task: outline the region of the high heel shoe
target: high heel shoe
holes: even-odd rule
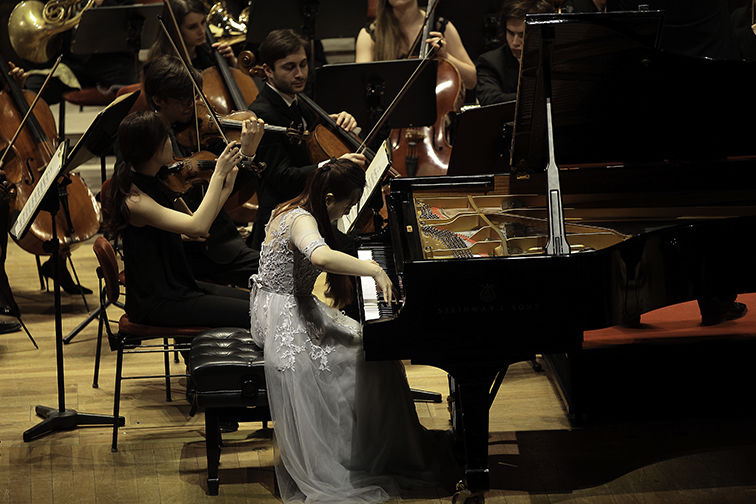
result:
[[[61,270],[61,274],[57,276],[57,280],[62,289],[69,294],[92,294],[93,291],[81,285],[75,283],[69,272],[65,266],[59,269]],[[48,260],[42,265],[40,270],[43,276],[50,279],[55,279],[53,264],[51,260]]]

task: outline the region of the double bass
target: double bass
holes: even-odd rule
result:
[[[10,75],[10,70],[3,57],[0,66],[7,90],[0,91],[0,141],[6,147],[2,167],[6,177],[11,210],[11,222],[16,217],[23,207],[57,148],[57,137],[56,124],[48,105],[40,98],[23,127],[17,132],[34,101],[34,93],[20,89],[17,83]],[[59,245],[63,253],[69,253],[73,246],[92,237],[99,231],[101,219],[100,207],[92,193],[78,174],[69,174],[70,182],[67,186],[68,217],[64,211],[57,214],[55,222]],[[20,247],[34,255],[50,255],[44,244],[52,239],[52,221],[43,214],[35,218],[28,232],[17,242]],[[16,140],[11,145],[14,135]]]
[[[454,111],[459,111],[464,101],[465,89],[459,72],[453,64],[442,58],[438,60],[436,92],[436,122],[430,127],[392,129],[390,136],[393,149],[393,168],[403,176],[423,176],[446,175],[451,153],[451,145],[448,138],[448,113]],[[427,40],[430,35],[431,27],[434,23],[434,15],[438,0],[429,0],[420,42],[420,59],[430,57],[430,48]]]

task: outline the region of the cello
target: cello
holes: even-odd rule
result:
[[[21,89],[10,75],[10,70],[3,57],[0,68],[8,90],[0,92],[0,137],[7,146],[3,154],[3,169],[7,178],[12,222],[23,207],[57,148],[57,137],[56,124],[48,105],[39,98],[30,114],[30,104],[35,102],[34,93]],[[70,222],[63,211],[56,216],[56,231],[61,250],[67,253],[78,243],[88,240],[99,231],[101,219],[100,208],[94,196],[78,174],[70,174],[70,182],[67,186],[67,203]],[[35,255],[50,255],[44,244],[52,239],[52,222],[42,216],[37,216],[24,237],[16,241],[21,248]],[[22,119],[28,115],[26,122]]]
[[[392,130],[390,135],[393,151],[393,168],[403,176],[423,176],[446,175],[451,153],[451,145],[448,138],[448,113],[454,111],[459,111],[464,101],[465,89],[459,72],[453,64],[442,58],[438,60],[436,92],[436,121],[432,126],[415,128],[402,128]],[[410,49],[409,54],[413,52],[415,44],[420,41],[420,59],[427,58],[430,54],[430,48],[427,41],[434,21],[435,9],[439,0],[430,0],[428,6],[421,34]]]

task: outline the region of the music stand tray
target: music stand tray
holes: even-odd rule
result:
[[[381,181],[390,168],[392,161],[392,149],[390,141],[387,138],[377,150],[373,159],[366,170],[366,183],[360,200],[357,205],[353,206],[350,212],[338,220],[337,227],[343,233],[348,234],[353,231],[360,217],[367,207],[369,208],[368,203],[379,188]]]
[[[158,32],[158,24],[157,17],[161,14],[163,7],[162,2],[151,4],[143,4],[120,6],[98,7],[84,11],[71,44],[71,53],[81,55],[123,52],[135,52],[141,49],[148,49],[154,41]]]
[[[418,66],[420,59],[405,59],[374,62],[337,64],[325,65],[315,70],[313,94],[315,101],[326,110],[345,110],[352,114],[365,131],[371,129]],[[430,61],[404,95],[384,126],[391,128],[398,128],[428,126],[436,122],[436,91],[437,61]]]
[[[453,130],[453,141],[447,175],[472,175],[507,172],[509,166],[509,143],[511,143],[511,125],[514,119],[516,101],[509,101],[491,105],[463,109],[457,116],[456,124]]]
[[[73,148],[67,158],[67,169],[72,170],[82,165],[95,156],[104,156],[112,146],[116,138],[118,127],[137,99],[141,91],[137,90],[118,97],[106,107],[98,113],[94,120]]]

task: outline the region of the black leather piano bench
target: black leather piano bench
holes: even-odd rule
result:
[[[196,336],[192,342],[190,366],[190,385],[188,394],[194,410],[205,409],[205,423],[208,476],[207,481],[209,495],[218,495],[219,487],[219,467],[222,442],[220,419],[234,421],[261,421],[265,430],[270,417],[265,382],[263,352],[253,341],[248,330],[234,328],[218,328],[208,330]]]

